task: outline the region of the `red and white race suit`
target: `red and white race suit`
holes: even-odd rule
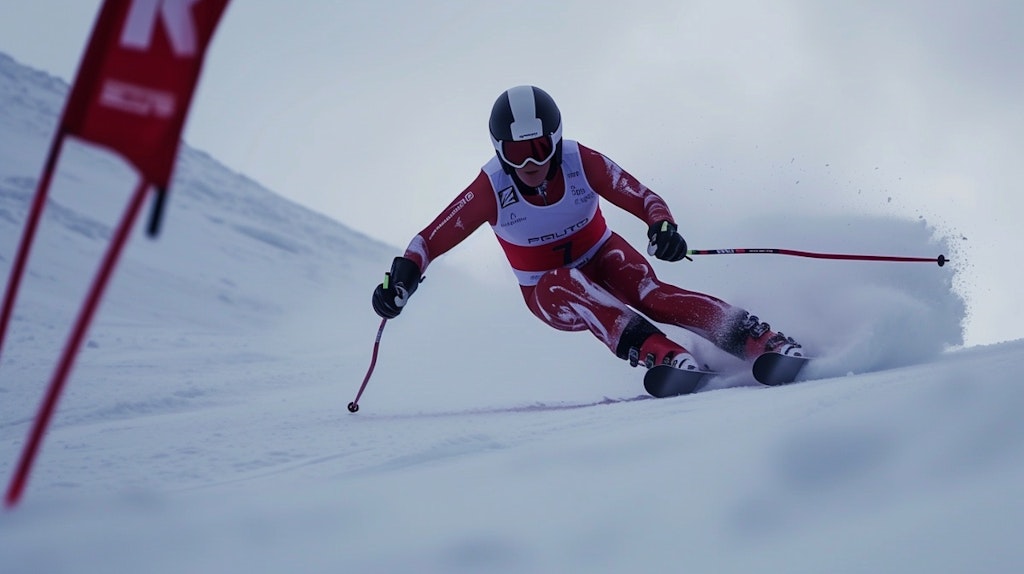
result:
[[[737,340],[737,323],[747,313],[709,295],[686,290],[660,281],[646,258],[607,226],[601,211],[601,198],[651,224],[661,221],[676,222],[663,199],[602,154],[570,140],[563,140],[562,161],[555,175],[542,190],[521,190],[495,157],[484,166],[474,181],[410,242],[404,256],[416,262],[424,272],[432,260],[460,243],[484,223],[489,223],[520,284],[526,304],[535,315],[554,328],[567,331],[589,330],[619,357],[628,358],[630,350],[655,353],[658,363],[666,353],[682,351],[682,347],[669,340],[646,319],[686,328],[743,358],[747,339]]]

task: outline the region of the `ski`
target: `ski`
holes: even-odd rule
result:
[[[809,357],[791,356],[773,352],[761,354],[754,362],[752,368],[754,378],[762,384],[770,386],[782,385],[794,382],[800,371],[810,359]]]
[[[697,389],[702,381],[716,373],[698,370],[683,370],[667,365],[657,365],[647,370],[644,376],[644,388],[652,396],[658,398],[664,398],[692,393]]]

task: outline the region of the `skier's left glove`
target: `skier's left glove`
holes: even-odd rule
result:
[[[666,220],[653,223],[647,232],[650,242],[648,246],[648,254],[667,261],[678,261],[687,256],[687,244],[683,237],[678,233],[676,225]]]
[[[421,271],[418,265],[413,261],[404,257],[395,257],[390,272],[386,273],[384,281],[375,288],[372,298],[372,306],[376,313],[384,319],[393,319],[399,315],[410,297],[416,290],[421,280]]]

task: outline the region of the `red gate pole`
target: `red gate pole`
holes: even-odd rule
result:
[[[2,356],[3,343],[8,325],[12,316],[15,303],[31,248],[46,201],[53,174],[64,138],[64,134],[59,131],[54,138],[45,164],[44,171],[38,186],[31,206],[8,282],[2,309],[0,313],[0,356]]]
[[[55,408],[87,331],[132,228],[144,202],[149,185],[148,181],[141,179],[127,208],[120,224],[101,264],[100,270],[95,278],[65,347],[59,363],[34,423],[6,495],[5,503],[8,508],[13,508],[17,504],[26,485],[31,468]]]

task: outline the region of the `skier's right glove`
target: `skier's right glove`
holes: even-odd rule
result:
[[[672,262],[681,260],[687,256],[687,243],[678,232],[676,225],[664,219],[649,226],[648,236],[650,241],[648,248],[648,253],[660,259]]]
[[[404,257],[395,257],[390,272],[386,273],[384,281],[375,288],[372,297],[372,305],[375,312],[384,319],[391,319],[398,316],[411,295],[416,291],[421,280],[421,272],[419,266],[413,261]]]

